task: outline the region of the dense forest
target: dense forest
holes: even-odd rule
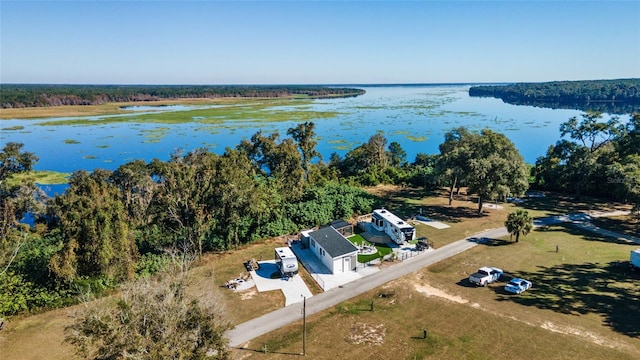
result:
[[[28,84],[0,84],[0,108],[12,108],[35,107],[69,105],[95,105],[110,102],[127,102],[150,101],[166,99],[196,98],[239,97],[287,97],[295,95],[303,95],[311,97],[345,97],[362,95],[366,92],[362,89],[306,85],[264,85],[221,85],[217,86],[175,85],[50,85]]]
[[[335,153],[326,162],[316,149],[315,124],[309,121],[287,130],[287,137],[259,132],[219,155],[200,148],[187,153],[175,151],[168,161],[133,161],[113,170],[76,171],[71,177],[67,191],[49,199],[27,176],[20,182],[6,180],[29,171],[38,160],[37,155],[22,150],[23,144],[9,143],[0,151],[0,315],[8,316],[35,309],[62,306],[75,300],[77,292],[106,290],[124,281],[147,276],[166,267],[168,253],[188,249],[198,254],[235,248],[258,239],[296,233],[300,230],[370,212],[378,204],[362,187],[381,183],[424,188],[447,188],[451,194],[463,187],[477,199],[479,215],[485,200],[505,200],[510,196],[521,196],[529,188],[567,192],[576,196],[597,195],[635,205],[635,215],[640,211],[640,114],[633,114],[629,122],[621,123],[616,116],[605,119],[600,113],[587,113],[562,123],[559,141],[537,160],[535,166],[525,164],[519,152],[505,135],[486,129],[477,132],[461,127],[447,132],[438,154],[419,154],[410,162],[400,143],[387,141],[383,133],[377,133],[342,157]],[[20,222],[27,212],[35,217],[34,227]]]
[[[536,83],[520,83],[504,85],[494,85],[472,86],[469,90],[469,96],[501,98],[506,104],[523,105],[552,108],[579,109],[585,111],[594,111],[613,114],[628,114],[640,111],[640,79],[619,79],[615,80],[563,81]]]
[[[572,193],[578,198],[583,195],[592,195],[635,204],[637,212],[640,208],[640,113],[634,113],[628,123],[622,123],[614,116],[605,120],[600,113],[589,112],[582,115],[581,118],[573,117],[560,126],[561,139],[554,145],[550,146],[545,155],[538,158],[533,169],[534,185],[541,189]]]

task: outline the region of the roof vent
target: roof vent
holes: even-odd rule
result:
[[[398,224],[403,224],[403,221],[398,221]]]

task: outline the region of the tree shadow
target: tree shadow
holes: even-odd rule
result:
[[[476,237],[472,237],[467,239],[467,241],[474,242],[478,244],[489,246],[502,246],[515,244],[515,242],[511,241],[504,240],[485,237],[478,238]]]
[[[462,287],[470,288],[474,288],[479,287],[473,283],[467,278],[464,278],[462,279],[455,284]]]
[[[472,209],[467,207],[460,207],[437,205],[431,205],[424,208],[426,216],[434,220],[450,223],[455,223],[460,222],[464,219],[477,218],[488,216],[489,215],[483,213],[479,214],[476,209]]]
[[[621,244],[628,245],[634,243],[627,240],[603,235],[584,229],[576,225],[569,223],[561,223],[550,226],[546,226],[540,227],[535,231],[540,232],[544,232],[551,233],[555,232],[568,233],[579,237],[583,240],[590,241],[594,241],[617,244]]]
[[[591,313],[602,316],[606,325],[618,332],[631,337],[640,337],[640,305],[637,300],[640,296],[640,274],[634,272],[619,262],[601,263],[564,264],[548,267],[539,266],[537,271],[527,272],[520,272],[513,275],[532,281],[533,285],[531,289],[517,296],[496,291],[500,296],[498,301],[513,301],[520,304],[554,311],[559,313],[578,316]]]
[[[637,237],[640,233],[640,219],[636,220],[631,217],[632,216],[628,216],[624,218],[611,218],[605,217],[595,218],[590,221],[597,226],[602,228]]]
[[[544,196],[536,197],[528,197],[518,205],[525,209],[543,211],[549,216],[571,213],[586,212],[607,209],[612,209],[621,205],[606,199],[587,197],[583,197],[577,200],[575,196],[549,192],[544,192]]]
[[[511,245],[516,244],[515,241],[510,241],[498,239],[489,238],[488,240],[484,242],[484,245],[489,246],[500,246]]]
[[[421,215],[436,221],[440,221],[448,223],[459,223],[464,219],[485,217],[490,215],[483,212],[478,214],[477,209],[464,206],[455,206],[431,204],[421,206],[411,202],[409,199],[421,199],[427,197],[444,197],[448,198],[448,191],[444,191],[440,189],[399,188],[398,188],[375,196],[376,200],[374,206],[388,208],[395,214],[401,217],[409,218],[418,215],[419,208],[423,210]],[[468,196],[456,195],[456,201],[471,201]],[[459,199],[464,197],[464,200]]]

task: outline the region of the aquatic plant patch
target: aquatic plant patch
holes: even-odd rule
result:
[[[18,185],[23,181],[32,181],[38,184],[45,185],[51,185],[64,184],[68,183],[68,179],[71,174],[67,173],[51,171],[30,171],[25,173],[14,174],[6,179],[7,185],[12,186]]]
[[[405,137],[409,140],[413,141],[414,142],[423,142],[427,140],[428,138],[425,136],[419,136],[405,135]]]
[[[24,126],[20,126],[19,125],[15,126],[7,127],[0,129],[0,130],[5,131],[12,131],[23,130],[24,128]]]

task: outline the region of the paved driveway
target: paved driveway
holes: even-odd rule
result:
[[[272,279],[271,275],[278,272],[278,269],[275,260],[268,261],[263,261],[259,262],[261,268],[250,272],[259,292],[267,291],[280,290],[282,291],[285,297],[285,306],[288,306],[292,304],[302,302],[305,297],[308,298],[313,296],[301,276],[297,275],[286,280],[280,277]]]

